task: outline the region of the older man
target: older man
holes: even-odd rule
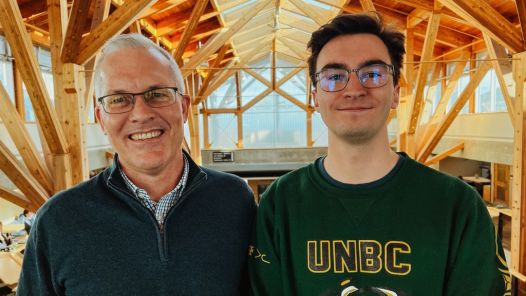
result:
[[[255,207],[251,191],[243,180],[234,176],[200,167],[180,149],[183,139],[183,126],[187,119],[190,99],[186,94],[182,77],[173,57],[142,35],[121,35],[109,41],[101,52],[95,71],[95,84],[98,104],[96,108],[96,117],[116,152],[113,165],[91,180],[56,195],[40,209],[28,242],[17,295],[244,295],[246,255]]]

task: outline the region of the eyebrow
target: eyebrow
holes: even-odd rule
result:
[[[348,69],[347,65],[340,63],[328,63],[321,68],[321,71],[328,69]],[[376,64],[381,64],[386,65],[388,64],[384,61],[379,59],[371,59],[373,60],[368,60],[363,62],[359,64],[357,68],[361,68],[367,66],[373,65]]]
[[[111,90],[108,94],[108,95],[119,94],[137,94],[126,90],[118,89],[114,89],[116,90]],[[145,90],[138,93],[141,93],[155,89],[161,88],[165,88],[169,86],[159,85],[152,85]]]

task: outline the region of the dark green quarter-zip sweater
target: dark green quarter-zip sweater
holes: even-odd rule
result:
[[[128,295],[243,295],[247,286],[245,273],[246,258],[255,210],[255,205],[252,193],[244,181],[235,176],[199,167],[190,160],[190,170],[188,182],[178,203],[168,212],[162,231],[151,212],[143,206],[129,193],[119,172],[114,165],[90,180],[54,196],[40,209],[28,241],[17,295]]]

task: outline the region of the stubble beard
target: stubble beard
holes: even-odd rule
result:
[[[382,132],[383,129],[387,129],[387,119],[390,109],[387,109],[387,111],[382,118],[381,121],[366,126],[360,127],[349,127],[344,125],[334,129],[330,131],[334,136],[342,141],[352,145],[364,145],[369,143],[375,139],[378,134]]]

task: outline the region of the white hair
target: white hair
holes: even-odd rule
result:
[[[122,34],[110,39],[106,42],[98,56],[94,70],[94,87],[96,96],[98,97],[102,96],[102,77],[101,73],[103,64],[106,57],[109,54],[125,48],[136,48],[153,49],[160,53],[168,60],[170,68],[173,70],[176,80],[176,85],[182,93],[185,93],[185,86],[181,71],[180,70],[172,55],[146,37],[140,34],[135,33],[131,34]]]

